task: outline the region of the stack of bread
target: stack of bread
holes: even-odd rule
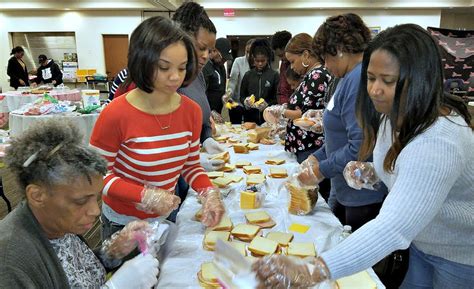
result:
[[[211,262],[206,262],[201,265],[201,269],[197,274],[198,281],[200,285],[204,288],[208,289],[221,288],[217,280],[214,264]]]
[[[291,214],[300,215],[305,215],[310,213],[313,209],[317,201],[318,195],[317,188],[308,188],[299,186],[293,183],[287,183],[287,189],[289,190],[290,196],[289,204],[288,209]]]

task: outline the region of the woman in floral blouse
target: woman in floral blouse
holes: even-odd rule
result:
[[[324,137],[323,133],[315,133],[303,130],[293,124],[293,120],[301,117],[303,113],[310,109],[324,109],[325,105],[324,102],[325,94],[331,78],[330,73],[322,66],[319,56],[312,50],[312,37],[305,33],[301,33],[294,36],[287,45],[285,49],[285,54],[293,70],[304,77],[292,96],[290,98],[287,109],[283,111],[282,116],[289,119],[287,127],[287,131],[285,143],[285,150],[295,154],[299,163],[305,160],[311,154],[322,146],[324,142]]]

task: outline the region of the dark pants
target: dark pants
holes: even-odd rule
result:
[[[352,227],[352,231],[355,231],[366,223],[375,218],[378,214],[383,203],[378,203],[361,206],[353,207],[343,205],[338,202],[336,202],[335,208],[332,208],[333,212],[343,225],[349,225]]]
[[[242,124],[243,118],[244,108],[240,105],[236,107],[229,110],[229,117],[232,124]]]
[[[251,109],[244,109],[243,116],[245,122],[254,122],[258,125],[261,125],[264,121],[263,117],[263,113],[259,111],[260,110],[253,108],[249,108]]]

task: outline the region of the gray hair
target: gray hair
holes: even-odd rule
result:
[[[54,119],[50,119],[39,123],[31,127],[19,137],[12,140],[11,145],[7,148],[5,156],[5,163],[16,177],[20,185],[25,189],[27,185],[32,184],[45,185],[49,187],[73,183],[79,176],[85,176],[91,184],[91,176],[96,175],[105,175],[107,170],[107,165],[105,160],[94,150],[82,144],[83,135],[76,126],[70,121],[59,121]]]

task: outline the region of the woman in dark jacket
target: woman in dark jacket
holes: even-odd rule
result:
[[[10,55],[14,55],[8,61],[7,73],[10,78],[10,86],[16,89],[20,86],[29,86],[28,77],[28,73],[26,65],[21,58],[24,56],[24,49],[20,46],[16,46],[18,47],[13,48]]]

